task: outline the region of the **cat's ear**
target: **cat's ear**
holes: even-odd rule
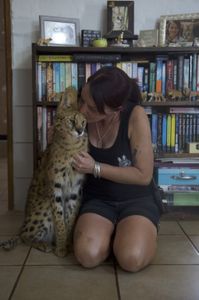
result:
[[[72,108],[77,109],[78,105],[77,104],[77,93],[76,89],[72,87],[67,87],[69,88],[66,88],[62,95],[60,102],[59,108],[60,107]]]

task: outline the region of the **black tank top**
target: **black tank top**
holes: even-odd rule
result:
[[[84,187],[84,199],[91,199],[96,198],[106,200],[115,201],[119,201],[128,200],[140,197],[143,197],[151,194],[151,184],[147,186],[136,185],[130,184],[122,184],[111,181],[103,178],[97,179],[91,174],[88,174]],[[89,147],[90,148],[89,152],[94,159],[99,162],[109,164],[115,166],[119,166],[123,167],[133,165],[132,160],[132,153],[130,145],[130,141],[128,137],[128,128],[129,118],[133,109],[135,105],[129,102],[126,107],[121,113],[121,117],[120,124],[117,137],[114,143],[110,148],[104,149],[100,149],[90,144]]]

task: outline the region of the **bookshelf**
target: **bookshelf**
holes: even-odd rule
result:
[[[98,68],[105,64],[111,63],[120,67],[129,74],[131,72],[132,77],[136,77],[141,90],[143,93],[147,91],[147,97],[143,100],[142,104],[148,114],[151,125],[152,135],[152,140],[156,131],[156,139],[154,140],[155,168],[162,168],[161,158],[171,158],[174,162],[173,166],[176,167],[175,162],[175,158],[199,158],[199,153],[188,153],[187,146],[187,142],[199,142],[199,48],[193,47],[176,47],[172,48],[164,47],[127,48],[111,47],[103,48],[83,47],[39,46],[33,43],[32,48],[32,83],[33,89],[32,93],[33,101],[33,127],[34,167],[36,168],[41,153],[45,148],[47,144],[47,134],[48,128],[53,122],[53,118],[58,101],[57,95],[70,83],[78,89],[84,84],[86,77],[92,74]],[[162,124],[162,119],[165,114],[167,119],[166,124],[168,129],[168,116],[174,116],[175,120],[170,122],[175,124],[175,140],[173,145],[163,145],[163,139],[160,133],[159,124]],[[178,94],[175,99],[168,92],[168,90],[181,91],[181,99]],[[177,138],[184,133],[184,140],[182,145],[178,145]],[[156,94],[164,95],[161,100],[154,99],[151,95]],[[195,164],[194,168],[198,170],[197,175],[198,185],[199,181],[199,164]],[[183,92],[189,90],[194,92],[192,98]],[[153,67],[155,67],[155,77],[151,77]],[[54,96],[49,98],[48,93],[52,93],[55,90]],[[55,65],[58,65],[60,71],[53,71],[56,69]],[[182,132],[177,132],[178,127],[183,128]],[[176,122],[181,122],[177,127]],[[173,64],[173,70],[169,65]],[[55,82],[59,84],[57,89]],[[56,57],[55,61],[50,58]],[[51,79],[47,78],[50,73]],[[163,129],[160,130],[163,136]],[[153,117],[157,121],[152,121]],[[190,166],[187,163],[186,168]],[[66,79],[70,76],[70,80]]]

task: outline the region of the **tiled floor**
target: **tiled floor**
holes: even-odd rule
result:
[[[24,245],[20,245],[14,250],[10,252],[4,252],[0,249],[0,300],[49,300],[53,299],[66,300],[154,300],[199,300],[199,286],[198,282],[199,274],[199,221],[195,220],[170,221],[162,220],[161,227],[158,238],[158,247],[157,254],[152,264],[144,270],[134,274],[128,273],[123,271],[111,260],[94,269],[88,270],[81,267],[72,255],[65,258],[58,258],[52,254],[46,254],[30,248]],[[22,214],[18,213],[8,213],[0,216],[0,239],[6,238],[17,232],[22,222]]]

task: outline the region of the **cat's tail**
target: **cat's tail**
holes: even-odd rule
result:
[[[20,235],[16,235],[18,236],[14,236],[14,237],[4,241],[0,241],[0,249],[3,249],[8,251],[14,249],[17,245],[22,243],[22,241],[20,237]]]

